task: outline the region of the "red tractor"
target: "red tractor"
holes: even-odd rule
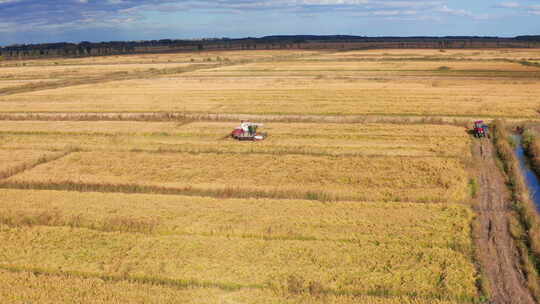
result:
[[[481,120],[474,122],[474,133],[475,137],[480,138],[485,137],[489,138],[489,128],[487,124],[486,124]]]
[[[260,141],[264,140],[267,136],[267,134],[258,132],[258,128],[263,126],[263,124],[257,123],[246,122],[242,121],[240,125],[234,129],[231,133],[231,138],[241,141]]]

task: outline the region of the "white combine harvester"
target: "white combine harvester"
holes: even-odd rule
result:
[[[258,132],[258,128],[264,125],[260,123],[254,123],[250,122],[242,121],[240,125],[234,129],[231,133],[231,138],[241,141],[260,141],[264,140],[267,136],[267,134]]]

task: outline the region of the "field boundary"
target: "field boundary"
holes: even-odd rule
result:
[[[46,182],[22,181],[12,181],[0,180],[0,189],[39,190],[48,190],[82,192],[116,193],[135,194],[151,194],[174,195],[225,198],[258,198],[281,199],[299,199],[324,202],[346,201],[353,202],[360,202],[373,201],[367,197],[360,197],[340,196],[336,194],[320,191],[271,190],[263,190],[244,188],[227,187],[219,189],[207,189],[190,186],[176,187],[170,187],[129,183],[115,184],[107,184],[66,181],[50,181]],[[399,202],[422,203],[443,203],[449,201],[423,198],[416,199],[404,198],[394,198],[390,199],[381,199],[380,202]]]
[[[413,114],[371,113],[355,115],[296,114],[277,114],[221,113],[173,112],[69,112],[4,112],[0,111],[0,121],[85,121],[89,122],[96,121],[124,121],[147,122],[174,122],[187,123],[203,121],[216,122],[237,122],[243,120],[255,120],[263,122],[290,123],[329,123],[341,124],[364,123],[411,124],[432,124],[466,126],[475,120],[481,119],[490,121],[501,118],[523,122],[539,122],[540,118],[525,116],[499,116],[495,115],[485,116],[431,114],[427,115]]]

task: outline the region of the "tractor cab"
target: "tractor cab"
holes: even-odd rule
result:
[[[264,125],[260,123],[254,123],[250,122],[242,121],[240,125],[235,128],[231,133],[231,138],[241,141],[259,141],[263,140],[267,137],[267,133],[258,132],[258,129]]]
[[[481,120],[474,122],[474,133],[475,137],[480,138],[485,137],[489,137],[489,126],[486,124]]]

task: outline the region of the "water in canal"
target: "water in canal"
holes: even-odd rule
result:
[[[515,147],[515,153],[519,160],[522,173],[525,179],[533,200],[535,204],[538,211],[540,211],[540,181],[538,177],[532,169],[528,160],[525,154],[524,149],[522,145],[522,137],[519,135],[513,135],[514,140],[516,144]]]

